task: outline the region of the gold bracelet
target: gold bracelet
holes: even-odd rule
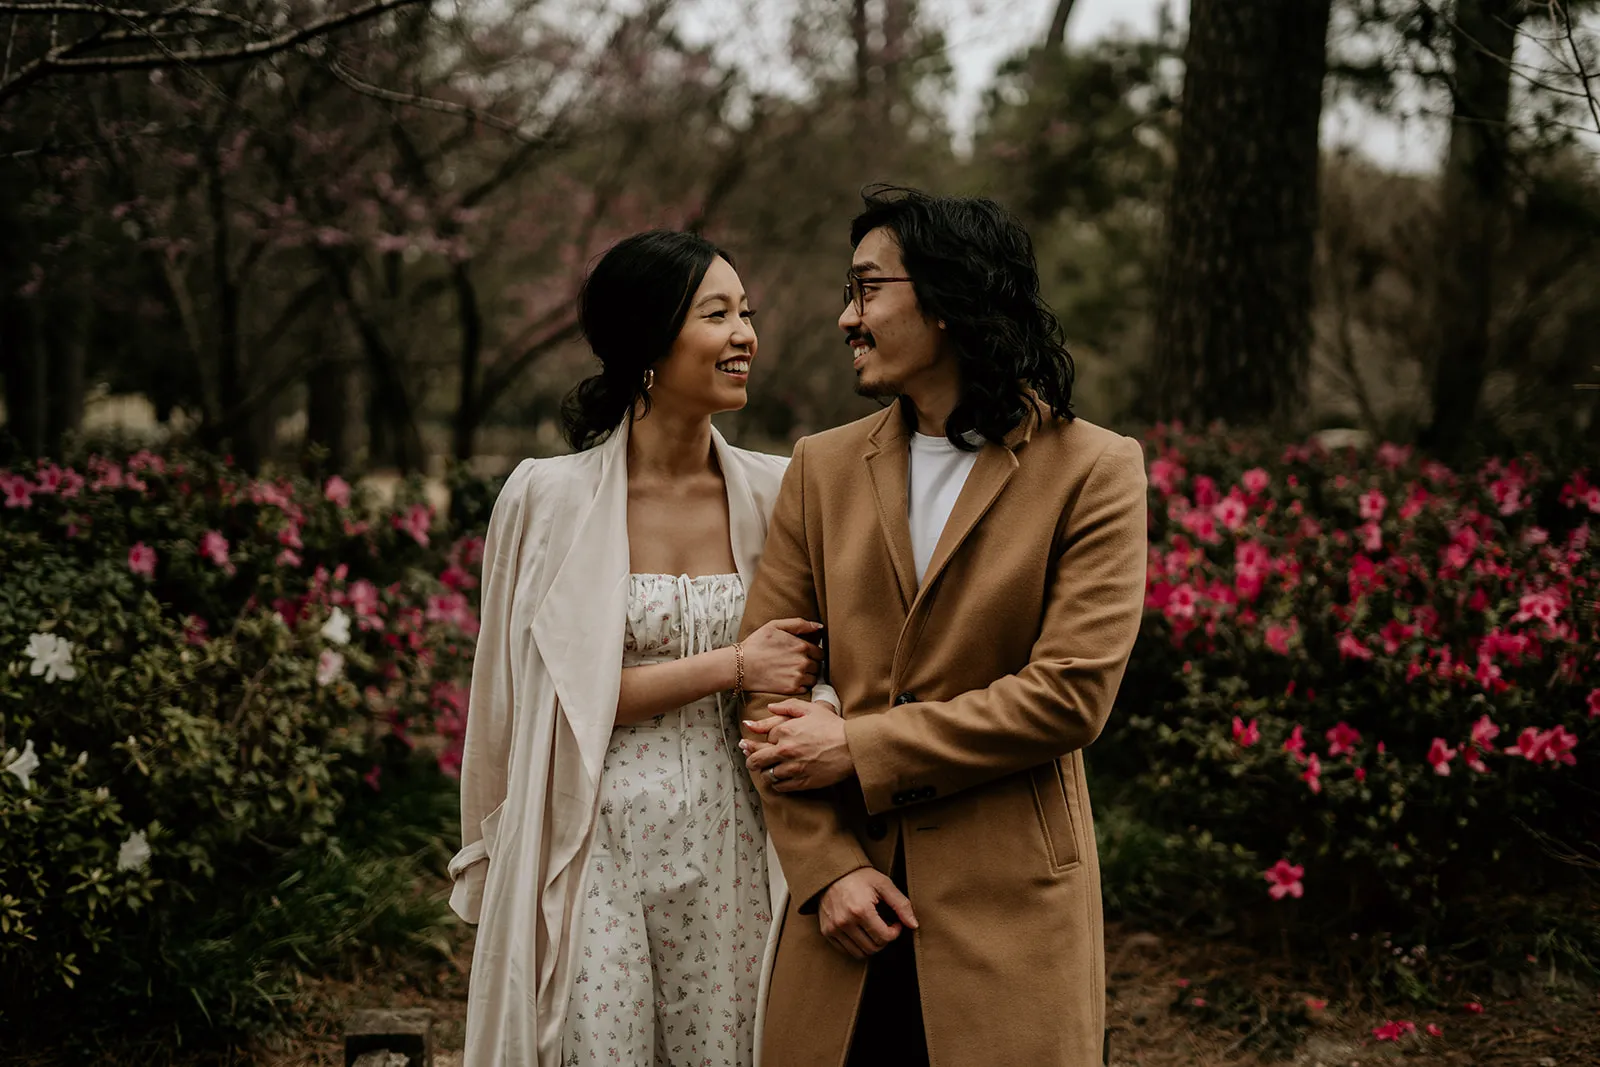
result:
[[[742,649],[742,642],[737,642],[733,647],[735,656],[736,670],[736,679],[734,691],[736,697],[742,698],[744,693],[744,661]]]

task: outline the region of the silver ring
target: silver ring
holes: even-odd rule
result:
[[[779,780],[775,772],[775,768],[767,768],[764,772],[770,783],[777,783]]]

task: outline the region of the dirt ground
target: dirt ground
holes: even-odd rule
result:
[[[1287,964],[1209,939],[1145,932],[1112,923],[1107,929],[1108,1024],[1111,1029],[1111,1067],[1221,1067],[1348,1067],[1394,1063],[1449,1065],[1453,1067],[1594,1067],[1600,1064],[1600,990],[1550,981],[1530,968],[1505,995],[1463,993],[1462,1005],[1448,1011],[1353,1006],[1349,994],[1294,978]],[[350,982],[308,984],[302,1008],[311,1025],[297,1040],[259,1046],[236,1062],[254,1067],[308,1067],[341,1064],[340,1027],[348,1013],[363,1007],[425,1007],[435,1014],[439,1067],[460,1067],[469,943],[464,937],[454,958],[424,976],[375,971]],[[1390,1023],[1403,1024],[1397,1041],[1378,1040],[1372,1031]],[[1465,1008],[1468,1002],[1483,1006],[1481,1014]]]
[[[1449,1011],[1359,1005],[1360,994],[1306,978],[1285,962],[1200,936],[1150,933],[1113,923],[1107,927],[1108,1025],[1111,1030],[1111,1067],[1353,1067],[1399,1063],[1479,1067],[1600,1067],[1600,990],[1553,978],[1530,963],[1526,974],[1496,978],[1493,989],[1461,989],[1461,1002]],[[437,1067],[460,1067],[471,934],[463,929],[449,958],[409,967],[376,966],[339,981],[305,981],[293,1013],[304,1022],[291,1033],[225,1052],[183,1054],[147,1046],[91,1059],[54,1056],[44,1049],[19,1060],[0,1051],[0,1063],[44,1067],[91,1062],[144,1067],[327,1067],[343,1064],[341,1030],[350,1013],[363,1008],[426,1008],[434,1015]],[[1399,1040],[1379,1040],[1372,1032],[1389,1024]]]

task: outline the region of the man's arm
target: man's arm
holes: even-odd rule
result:
[[[830,790],[806,794],[779,794],[762,775],[755,780],[762,799],[767,825],[777,847],[792,894],[800,901],[802,914],[816,911],[818,895],[839,878],[870,863],[857,838],[843,823]],[[798,442],[777,498],[762,559],[748,596],[741,629],[741,640],[772,619],[790,618],[819,619],[819,611],[804,522],[803,440]],[[779,694],[748,693],[746,719],[757,720],[765,718],[767,705],[786,698]],[[748,740],[765,740],[745,727],[744,734]]]
[[[1144,605],[1147,552],[1146,485],[1142,450],[1135,440],[1118,439],[1096,461],[1065,525],[1064,546],[1056,563],[1039,636],[1024,669],[946,701],[915,703],[845,721],[846,738],[869,813],[875,814],[962,791],[1087,746],[1097,737],[1109,714],[1139,629]],[[979,632],[981,621],[962,620]]]

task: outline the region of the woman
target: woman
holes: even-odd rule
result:
[[[734,644],[786,460],[731,448],[710,424],[713,413],[742,408],[757,341],[743,288],[728,256],[698,236],[654,230],[619,242],[593,267],[580,299],[580,324],[603,370],[574,389],[563,410],[573,456],[522,462],[496,502],[485,545],[482,626],[475,660],[462,777],[463,850],[451,861],[453,908],[480,928],[472,968],[465,1061],[468,1067],[547,1067],[594,1064],[749,1067],[768,932],[783,885],[737,750],[739,701],[722,698],[735,689],[803,693],[817,680],[820,655],[811,621],[783,619]]]

